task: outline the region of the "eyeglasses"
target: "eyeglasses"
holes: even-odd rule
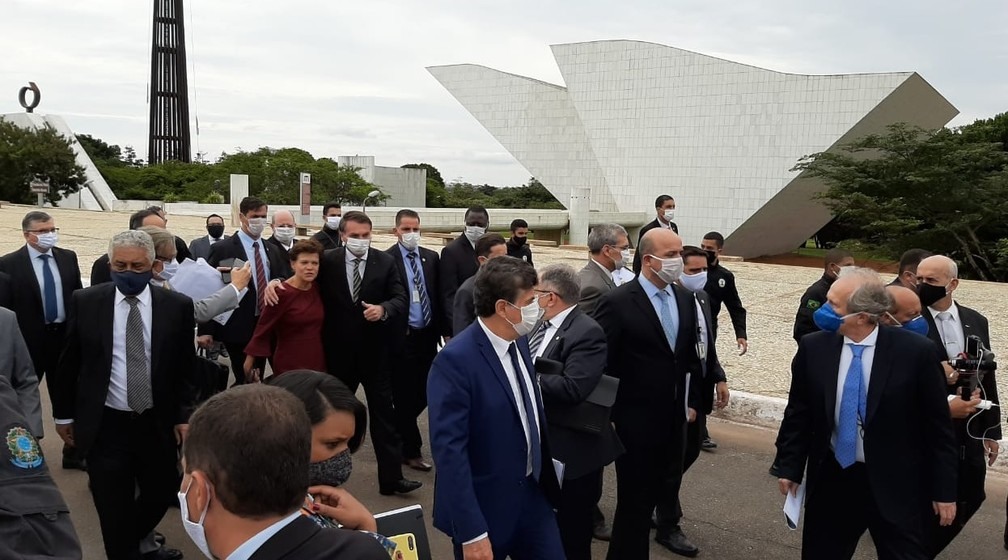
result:
[[[39,235],[39,234],[56,233],[59,231],[59,228],[54,227],[54,228],[34,230],[25,230],[25,232],[34,234]]]

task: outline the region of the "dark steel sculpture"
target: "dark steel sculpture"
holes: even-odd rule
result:
[[[183,17],[183,0],[154,0],[153,35],[151,62],[148,163],[155,164],[170,160],[191,162],[191,155],[187,71]]]
[[[39,104],[41,97],[40,90],[34,82],[29,82],[29,85],[19,89],[19,104],[25,109],[27,113],[32,113]],[[30,91],[32,94],[32,100],[29,102],[26,97]]]

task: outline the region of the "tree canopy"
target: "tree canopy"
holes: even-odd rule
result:
[[[49,191],[44,197],[46,201],[55,205],[66,196],[78,192],[85,182],[85,170],[76,163],[75,154],[68,140],[51,127],[36,129],[22,128],[12,123],[0,119],[0,199],[15,203],[33,204],[38,196],[30,192],[29,183],[36,178],[50,181]]]

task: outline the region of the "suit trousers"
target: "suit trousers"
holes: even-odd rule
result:
[[[522,504],[518,511],[514,512],[515,525],[510,534],[504,536],[490,527],[489,536],[494,560],[502,560],[506,558],[513,560],[565,560],[564,549],[554,512],[537,482],[530,475],[516,492],[522,492]],[[453,542],[454,557],[458,560],[463,560],[462,543]]]
[[[960,461],[958,473],[958,484],[956,517],[951,525],[944,527],[940,526],[936,516],[932,521],[929,533],[932,555],[937,556],[956,538],[971,518],[979,509],[985,499],[985,487],[986,467],[983,457],[967,457]]]
[[[416,421],[427,405],[426,394],[426,386],[429,370],[437,352],[438,333],[431,325],[424,329],[416,330],[410,328],[405,338],[401,362],[392,367],[391,378],[396,427],[402,439],[402,456],[406,459],[421,458],[422,438]]]
[[[33,356],[33,365],[40,385],[44,377],[45,373],[54,371],[57,367],[60,355],[66,342],[66,327],[65,323],[54,323],[45,326],[45,330],[41,339],[41,350],[37,356]]]
[[[557,513],[557,521],[564,550],[567,560],[591,560],[591,546],[593,535],[593,527],[594,507],[602,495],[603,469],[599,469],[575,479],[565,479],[562,484]]]
[[[360,351],[342,357],[337,361],[330,361],[338,368],[329,372],[345,383],[352,392],[356,393],[359,386],[363,385],[367,403],[371,440],[375,451],[378,469],[379,490],[392,490],[398,481],[402,479],[402,445],[400,437],[395,427],[395,416],[390,372],[385,365],[387,359],[377,358],[372,355],[363,355]]]
[[[859,462],[843,470],[831,455],[824,460],[814,491],[806,497],[801,557],[805,560],[847,560],[853,557],[861,537],[867,529],[874,541],[879,560],[894,560],[927,559],[932,557],[928,552],[925,529],[929,520],[930,504],[921,504],[919,515],[900,524],[895,524],[883,518],[872,495],[865,465]]]
[[[246,357],[245,350],[247,342],[228,342],[222,343],[227,351],[231,367],[232,373],[235,379],[234,385],[241,385],[246,383],[244,369],[244,364]]]
[[[694,422],[685,425],[685,445],[683,462],[681,471],[671,473],[662,486],[657,499],[656,514],[658,534],[667,534],[679,526],[683,513],[680,497],[683,476],[699,456],[702,436],[706,423],[706,415],[698,411]]]
[[[87,454],[89,484],[98,515],[107,558],[111,560],[134,560],[139,558],[139,544],[159,523],[168,509],[177,498],[178,484],[177,454],[173,434],[157,427],[153,409],[140,414],[105,408],[95,443]]]

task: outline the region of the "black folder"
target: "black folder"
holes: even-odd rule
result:
[[[547,422],[556,425],[591,434],[599,434],[610,421],[610,412],[615,400],[620,380],[612,376],[602,375],[596,387],[583,402],[574,405],[558,404],[551,404],[547,413]],[[563,375],[563,363],[558,361],[540,357],[535,360],[535,370],[542,375]]]

